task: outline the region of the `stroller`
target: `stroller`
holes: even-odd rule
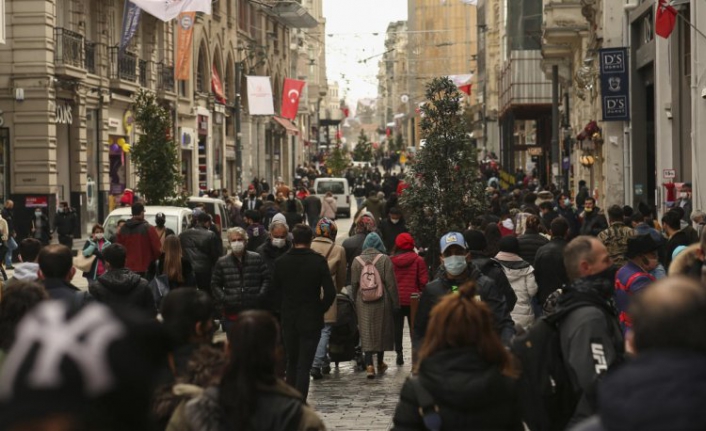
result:
[[[336,298],[337,304],[337,319],[332,328],[329,343],[329,355],[331,360],[335,365],[338,368],[340,362],[356,360],[356,370],[365,370],[365,365],[364,358],[359,343],[360,336],[358,328],[358,323],[355,305],[354,301],[347,295],[343,293],[339,293]]]

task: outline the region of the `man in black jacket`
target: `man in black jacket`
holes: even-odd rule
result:
[[[243,215],[245,215],[245,212],[249,210],[259,211],[263,204],[262,200],[257,198],[256,190],[254,186],[250,184],[247,197],[243,200],[243,204],[240,210]]]
[[[439,276],[433,281],[428,283],[421,296],[418,310],[415,318],[413,340],[416,349],[420,346],[426,333],[430,313],[432,309],[444,295],[454,292],[464,283],[468,281],[474,281],[480,300],[488,306],[495,318],[496,331],[506,345],[509,344],[515,332],[513,322],[507,309],[504,295],[491,279],[484,275],[473,265],[468,265],[466,260],[468,252],[463,235],[457,232],[449,232],[441,238],[442,265]]]
[[[579,234],[584,235],[599,236],[597,235],[608,227],[608,223],[605,216],[601,213],[601,209],[596,206],[595,199],[591,197],[587,197],[584,202],[584,210],[581,214],[582,221]]]
[[[294,248],[275,262],[275,270],[273,278],[273,290],[282,292],[282,325],[287,355],[287,368],[286,377],[287,383],[297,389],[306,401],[310,380],[309,373],[312,367],[324,322],[324,314],[335,301],[336,292],[326,258],[310,249],[314,233],[307,225],[299,224],[292,229]]]
[[[67,202],[61,202],[54,220],[54,226],[60,243],[72,249],[73,245],[74,233],[77,226],[77,218],[75,214],[69,206]]]
[[[402,212],[398,207],[391,208],[387,217],[381,223],[379,229],[383,242],[388,253],[391,253],[398,235],[408,231]]]
[[[487,255],[484,250],[487,248],[487,241],[483,232],[471,229],[464,232],[464,236],[469,252],[467,260],[477,267],[482,274],[491,279],[505,298],[507,312],[511,313],[517,301],[517,297],[515,292],[509,282],[501,264],[491,256]]]
[[[102,275],[95,281],[90,284],[89,291],[96,300],[110,306],[126,306],[137,311],[150,318],[155,318],[157,314],[156,304],[148,283],[145,279],[125,267],[126,255],[126,248],[120,244],[112,244],[103,250],[102,254],[106,265],[107,272]]]
[[[211,282],[211,276],[214,265],[223,254],[223,245],[221,239],[217,234],[210,230],[211,218],[207,213],[201,212],[197,217],[197,225],[193,228],[182,232],[179,237],[181,242],[182,250],[191,263],[195,276],[198,288],[207,292],[210,290]]]
[[[289,229],[287,224],[279,221],[276,221],[270,224],[268,240],[259,246],[256,251],[264,260],[272,277],[274,275],[275,261],[284,255],[291,249],[293,245],[289,238]],[[275,292],[272,288],[268,293],[269,298],[265,298],[265,304],[266,308],[274,312],[276,316],[279,316],[282,301],[281,292]]]
[[[538,288],[537,298],[540,306],[543,305],[549,295],[566,284],[568,284],[568,278],[564,264],[564,250],[567,244],[567,240],[569,233],[569,222],[561,216],[553,220],[551,224],[551,231],[552,237],[551,241],[538,249],[536,254],[534,266],[534,273]]]
[[[315,190],[310,188],[309,194],[303,201],[303,205],[307,223],[312,229],[315,229],[321,215],[322,205],[321,199],[315,195]]]
[[[66,246],[57,244],[53,244],[44,247],[39,253],[38,260],[39,267],[38,278],[42,281],[49,296],[52,299],[64,300],[70,302],[74,307],[78,307],[84,304],[90,297],[86,292],[82,292],[75,286],[71,282],[77,269],[73,266],[73,255],[71,250]]]

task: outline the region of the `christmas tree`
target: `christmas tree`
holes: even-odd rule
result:
[[[368,138],[364,131],[361,129],[356,146],[353,152],[353,157],[355,161],[362,162],[371,162],[373,158],[373,151],[372,144],[368,140]]]
[[[463,232],[473,218],[483,213],[487,209],[483,186],[479,179],[479,168],[477,158],[477,150],[473,148],[467,135],[469,128],[461,110],[461,95],[456,86],[446,77],[433,79],[427,86],[425,94],[427,101],[422,108],[421,129],[421,138],[426,140],[426,144],[418,152],[407,178],[410,187],[404,191],[401,200],[406,215],[407,225],[418,244],[428,248],[427,261],[434,268],[439,265],[439,238],[449,231]]]
[[[334,177],[340,177],[345,169],[348,167],[350,161],[347,153],[341,147],[343,146],[339,143],[336,143],[327,158],[325,163],[327,168],[331,171],[331,175]]]

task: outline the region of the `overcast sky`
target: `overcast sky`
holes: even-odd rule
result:
[[[384,50],[385,32],[390,21],[407,20],[407,0],[323,0],[323,10],[326,21],[326,49],[327,77],[329,82],[339,82],[341,96],[347,93],[347,100],[354,107],[357,99],[377,96],[377,79],[378,63]]]

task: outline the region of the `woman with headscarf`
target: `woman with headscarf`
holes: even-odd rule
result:
[[[392,262],[386,254],[385,246],[378,234],[373,232],[368,234],[365,239],[361,255],[354,260],[351,270],[352,289],[351,294],[356,303],[362,349],[365,355],[367,378],[371,379],[375,377],[376,373],[373,363],[373,353],[377,353],[377,374],[381,374],[388,368],[384,361],[384,351],[394,350],[394,314],[399,307],[399,300],[396,281]],[[379,297],[371,298],[363,288],[368,288],[377,283],[378,277],[382,285],[378,290]]]
[[[312,250],[322,255],[326,258],[336,291],[340,293],[346,282],[346,273],[347,263],[345,250],[342,246],[335,243],[337,232],[337,226],[335,222],[328,218],[324,217],[316,224],[315,237],[311,245]],[[335,300],[324,316],[325,325],[321,332],[321,336],[310,374],[315,379],[321,379],[322,375],[330,372],[330,362],[327,356],[327,349],[332,327],[336,323],[337,317],[337,305]]]

